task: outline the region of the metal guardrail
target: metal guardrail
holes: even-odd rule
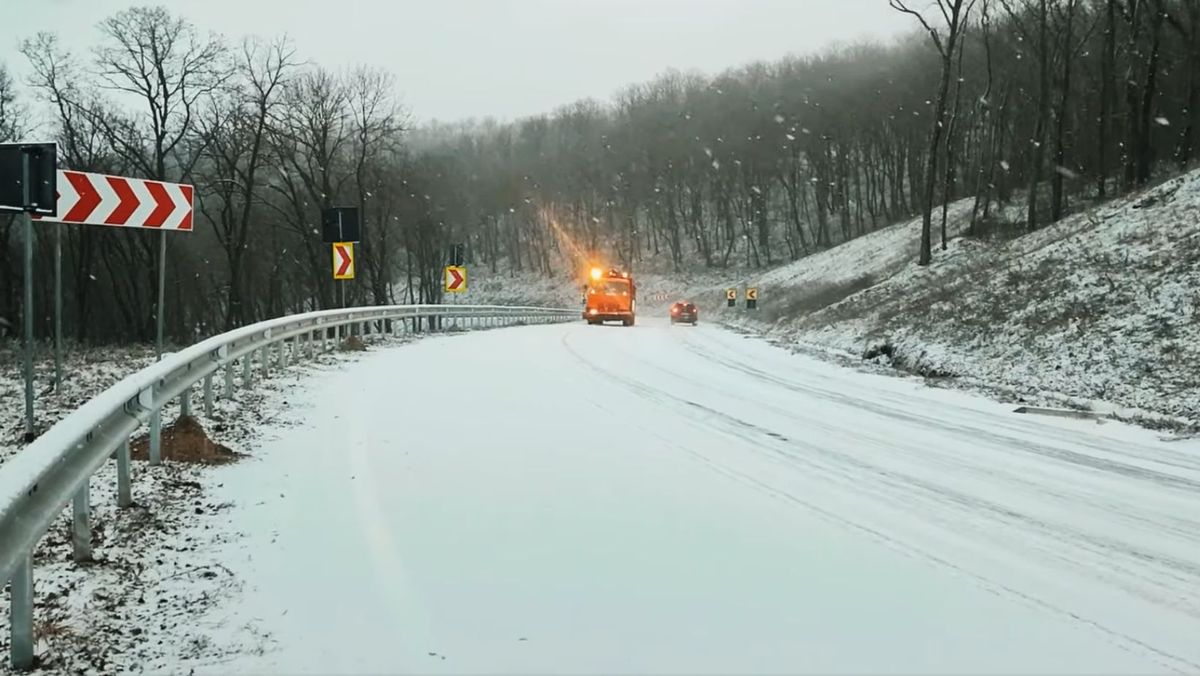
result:
[[[234,396],[235,370],[240,366],[242,387],[252,387],[255,375],[252,363],[256,351],[264,376],[271,368],[285,368],[290,361],[328,351],[330,339],[340,340],[343,327],[360,325],[363,334],[386,332],[390,323],[393,333],[433,318],[465,320],[469,327],[559,322],[580,318],[579,309],[464,305],[407,305],[320,311],[269,320],[221,334],[174,353],[125,378],[72,412],[0,466],[0,580],[10,581],[10,659],[14,669],[28,669],[34,662],[33,613],[33,550],[69,502],[73,505],[72,540],[75,561],[91,560],[89,479],[114,453],[117,465],[118,507],[131,506],[129,437],[149,421],[149,462],[161,463],[161,408],[178,397],[182,416],[191,413],[191,391],[201,380],[205,413],[211,416],[216,396],[213,376],[223,371],[223,398]]]

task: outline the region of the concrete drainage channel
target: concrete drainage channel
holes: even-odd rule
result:
[[[577,320],[579,309],[493,306],[418,305],[356,308],[315,312],[269,320],[213,337],[164,358],[127,377],[76,409],[0,467],[0,579],[9,582],[10,608],[10,664],[17,670],[34,667],[34,549],[57,517],[71,504],[71,558],[80,563],[92,560],[89,480],[111,458],[117,463],[116,500],[120,509],[132,506],[130,437],[149,422],[147,453],[152,466],[162,462],[162,407],[177,400],[181,418],[191,414],[193,390],[199,385],[205,414],[211,416],[218,395],[215,378],[221,378],[221,398],[233,398],[238,372],[242,389],[254,387],[256,357],[260,376],[337,347],[343,336],[410,332],[417,324],[452,331]]]

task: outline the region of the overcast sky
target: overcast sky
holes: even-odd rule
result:
[[[396,75],[404,102],[418,120],[493,116],[506,119],[547,111],[585,96],[606,100],[624,84],[647,80],[669,68],[715,73],[750,61],[818,51],[831,44],[869,38],[888,40],[913,28],[909,19],[888,8],[887,0],[163,0],[164,5],[198,25],[236,39],[247,34],[272,35],[285,32],[293,37],[302,57],[333,67],[362,62],[388,69]],[[66,44],[86,49],[96,38],[95,24],[104,17],[134,4],[127,0],[0,0],[0,57],[18,76],[25,72],[24,58],[16,50],[16,41],[40,30],[56,30]]]

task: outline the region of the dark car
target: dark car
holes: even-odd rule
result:
[[[673,304],[670,310],[672,324],[681,322],[696,325],[698,320],[698,309],[694,303],[681,301]]]

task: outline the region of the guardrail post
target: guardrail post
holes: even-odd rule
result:
[[[203,387],[204,407],[206,417],[212,417],[214,412],[214,400],[213,377],[211,373],[205,376]]]
[[[90,482],[86,481],[73,498],[72,513],[72,537],[73,557],[76,562],[90,561],[92,557],[90,519]]]
[[[278,344],[278,366],[281,371],[287,367],[287,345],[286,341],[282,340]]]
[[[180,412],[181,416],[191,416],[191,385],[189,384],[183,391],[180,396]]]
[[[242,358],[242,365],[243,369],[242,380],[242,384],[243,388],[251,388],[253,384],[252,361],[253,352],[247,352]]]
[[[270,365],[270,345],[264,345],[259,349],[259,353],[262,375],[264,380],[269,377]]]
[[[161,462],[161,408],[156,408],[152,414],[150,419],[149,442],[149,460],[151,465],[159,465]]]
[[[318,335],[315,331],[309,334],[307,345],[308,355],[310,359],[315,358],[316,352],[316,346]]]
[[[10,659],[13,670],[25,670],[33,667],[34,655],[33,628],[33,593],[32,554],[26,554],[14,569],[10,584]]]
[[[228,399],[232,399],[234,390],[233,375],[233,362],[231,361],[224,366],[224,387],[223,398]]]
[[[117,450],[117,477],[118,481],[117,502],[119,508],[127,508],[132,505],[131,489],[130,462],[130,444],[128,439],[124,439]]]

